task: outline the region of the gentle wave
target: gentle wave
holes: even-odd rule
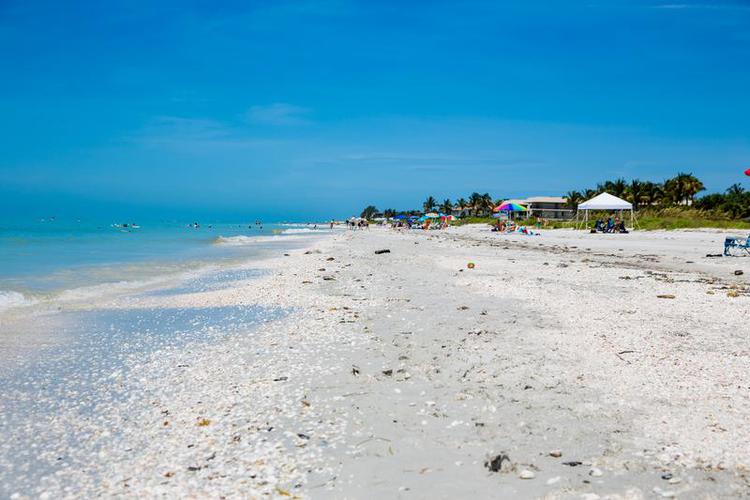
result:
[[[134,290],[159,282],[159,277],[152,280],[141,280],[109,282],[92,285],[88,285],[62,290],[57,295],[57,299],[64,301],[76,301],[92,299],[127,291]]]
[[[21,307],[36,304],[36,300],[28,297],[21,293],[13,291],[0,291],[0,311],[1,311],[16,307]]]
[[[246,236],[233,236],[229,237],[219,236],[213,240],[213,244],[220,245],[239,246],[244,245],[248,245],[266,242],[273,242],[282,239],[280,236],[256,236],[252,237]]]
[[[317,233],[321,231],[318,229],[306,228],[301,228],[297,229],[286,229],[281,232],[284,234],[298,234]]]

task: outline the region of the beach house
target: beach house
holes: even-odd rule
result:
[[[566,198],[561,197],[539,196],[529,197],[524,200],[525,205],[529,211],[529,215],[540,217],[546,219],[570,219],[574,216],[574,212],[572,208],[568,207]]]

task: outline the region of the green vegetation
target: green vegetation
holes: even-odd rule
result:
[[[662,209],[643,209],[636,214],[636,229],[643,230],[665,230],[706,228],[750,230],[750,222],[719,215],[712,211],[707,211],[689,207],[670,207]],[[548,221],[545,227],[553,229],[564,228],[576,228],[578,223],[574,221]],[[589,227],[593,227],[594,222],[597,218],[606,219],[611,215],[607,212],[591,212],[589,222]]]
[[[734,184],[723,193],[716,193],[707,195],[697,200],[693,206],[698,209],[715,213],[722,213],[732,218],[746,218],[750,217],[750,192],[746,191],[738,184]]]
[[[377,208],[373,205],[369,205],[361,212],[360,217],[364,218],[369,220],[370,219],[374,217],[377,212]]]
[[[662,207],[679,205],[690,206],[695,202],[695,196],[700,192],[705,190],[703,183],[690,173],[679,173],[674,177],[659,183],[634,179],[629,182],[621,178],[600,183],[594,188],[581,191],[569,191],[566,196],[569,207],[576,209],[578,204],[599,194],[605,192],[626,200],[632,203],[636,211],[642,206],[649,207]]]
[[[673,207],[659,210],[650,209],[639,212],[637,216],[637,228],[642,230],[706,228],[739,229],[745,229],[750,230],[750,222],[725,216],[717,215],[716,211],[709,211],[696,208],[678,207]]]
[[[750,229],[750,222],[742,219],[750,219],[750,192],[744,190],[740,184],[735,184],[722,193],[713,193],[697,197],[705,188],[702,182],[690,173],[679,173],[674,177],[661,182],[644,181],[637,179],[628,180],[621,178],[600,183],[594,188],[568,192],[566,196],[568,206],[574,209],[582,202],[604,192],[620,197],[632,203],[637,217],[637,228],[645,230],[699,228],[725,228]],[[379,216],[392,217],[399,215],[419,215],[420,213],[438,211],[449,214],[453,212],[459,219],[453,224],[494,224],[497,220],[491,217],[493,208],[502,202],[486,193],[472,192],[467,199],[462,197],[453,202],[446,198],[441,204],[431,195],[422,204],[423,212],[388,209],[381,214],[373,205],[367,206],[360,216],[369,219]],[[575,221],[560,221],[550,220],[545,223],[545,228],[556,228],[575,227]],[[533,217],[521,220],[517,217],[516,222],[523,225],[534,225],[538,221]],[[590,213],[588,219],[608,218],[610,213]]]
[[[581,202],[604,191],[632,202],[638,222],[637,228],[646,230],[700,228],[729,228],[748,229],[750,224],[741,219],[750,217],[750,192],[745,191],[739,184],[735,184],[723,193],[715,193],[696,198],[697,193],[705,190],[703,183],[691,174],[681,173],[661,183],[635,179],[628,182],[623,178],[598,184],[596,188],[582,191],[572,191],[567,194],[568,204],[573,209]],[[608,214],[589,214],[589,219],[608,218]],[[554,227],[569,227],[575,224],[555,222]]]
[[[437,203],[434,197],[430,196],[429,196],[423,204],[423,208],[425,212],[432,212],[435,208]]]

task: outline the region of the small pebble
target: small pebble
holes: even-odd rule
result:
[[[535,478],[535,473],[529,470],[525,469],[520,472],[519,477],[521,479],[531,479]]]
[[[558,458],[562,457],[562,451],[560,450],[553,450],[549,452],[549,456],[553,457]]]
[[[560,476],[556,476],[547,480],[546,483],[548,485],[553,485],[559,482],[561,478]]]
[[[603,474],[602,470],[598,468],[594,467],[592,467],[589,472],[589,475],[593,477],[601,477]]]

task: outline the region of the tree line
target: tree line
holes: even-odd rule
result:
[[[382,212],[382,217],[394,217],[398,215],[414,215],[438,211],[442,213],[449,214],[454,210],[458,210],[469,215],[478,216],[489,214],[496,205],[501,202],[492,198],[489,193],[481,194],[477,192],[472,192],[467,199],[462,197],[454,201],[447,198],[440,203],[432,196],[428,196],[422,205],[422,211],[416,210],[398,211],[391,208],[386,209]],[[377,215],[381,214],[379,210],[373,205],[369,205],[361,212],[360,217],[370,219]]]
[[[575,210],[579,204],[601,193],[605,192],[626,200],[632,203],[635,210],[642,208],[692,207],[698,209],[722,214],[735,218],[750,217],[750,191],[746,191],[740,184],[735,184],[722,193],[715,193],[697,197],[706,188],[701,180],[691,173],[678,173],[677,175],[662,182],[643,181],[639,179],[628,180],[620,178],[599,183],[595,187],[579,191],[570,191],[565,195],[568,207]],[[417,210],[398,211],[391,208],[385,210],[381,213],[374,205],[368,205],[359,216],[369,219],[379,215],[386,217],[394,217],[398,215],[414,215],[436,211],[449,214],[455,209],[468,216],[484,216],[489,214],[502,200],[496,200],[487,193],[472,192],[466,199],[462,197],[454,201],[447,199],[440,202],[430,195],[423,203],[421,211]]]
[[[633,204],[633,208],[637,210],[640,206],[662,206],[691,205],[695,200],[695,196],[705,188],[702,182],[692,174],[680,173],[674,177],[661,183],[634,179],[630,181],[621,178],[600,183],[594,188],[578,191],[569,191],[566,195],[568,207],[575,208],[581,203],[597,195],[605,192],[626,200]]]
[[[601,193],[606,192],[626,200],[633,204],[634,209],[645,208],[662,208],[680,206],[690,206],[701,210],[717,212],[736,218],[750,217],[750,192],[745,191],[740,184],[735,184],[722,193],[715,193],[696,198],[699,193],[705,190],[703,182],[691,173],[679,173],[675,176],[662,182],[642,181],[638,179],[627,181],[621,178],[600,183],[594,188],[581,191],[571,191],[566,194],[568,207],[575,209],[581,203]]]

